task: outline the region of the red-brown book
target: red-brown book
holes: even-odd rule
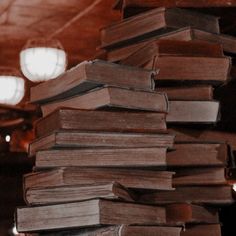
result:
[[[189,226],[184,230],[182,231],[180,235],[183,236],[197,236],[201,235],[214,236],[221,236],[221,228],[220,224],[211,224],[209,225],[195,225]]]
[[[48,81],[35,86],[31,88],[30,101],[33,102],[42,103],[76,95],[83,93],[92,89],[106,85],[116,86],[126,88],[138,89],[145,90],[152,90],[154,85],[152,79],[153,73],[152,71],[144,70],[138,68],[123,66],[99,60],[93,61],[86,61],[67,71],[58,77],[57,79]]]
[[[166,114],[162,113],[133,112],[121,112],[99,111],[93,111],[62,108],[37,121],[35,126],[36,132],[36,136],[39,137],[47,135],[55,131],[62,130],[92,131],[103,132],[122,132],[153,133],[166,133],[166,124],[165,120]]]
[[[47,187],[55,187],[72,185],[77,184],[93,184],[98,183],[117,182],[128,188],[141,189],[150,189],[169,190],[173,190],[172,185],[172,177],[175,172],[161,171],[155,171],[135,169],[131,170],[131,169],[92,168],[81,168],[70,167],[66,168],[59,168],[52,170],[31,173],[24,176],[24,190],[26,190],[34,187],[38,187],[42,188]]]
[[[132,90],[122,88],[114,87],[102,87],[81,95],[73,96],[73,97],[45,104],[41,106],[43,116],[47,115],[59,108],[65,107],[75,109],[83,109],[88,110],[103,109],[110,110],[108,109],[125,110],[137,110],[150,111],[164,113],[168,112],[169,106],[167,97],[165,93],[159,93],[154,91],[150,91]]]
[[[31,156],[35,155],[37,151],[49,149],[62,148],[135,148],[156,147],[160,147],[169,148],[173,147],[174,135],[162,134],[149,134],[127,133],[105,133],[89,132],[63,131],[59,131],[44,137],[34,140],[29,146],[29,155]]]
[[[180,9],[174,9],[156,8],[158,9],[151,10],[138,15],[131,18],[125,19],[120,22],[114,24],[102,29],[101,33],[101,37],[102,47],[108,47],[113,46],[118,44],[127,43],[131,40],[141,37],[144,35],[151,35],[159,30],[159,33],[164,33],[171,29],[182,28],[182,27],[191,26],[196,28],[214,33],[219,33],[219,22],[217,17],[212,16],[188,10]]]
[[[151,167],[166,166],[168,161],[168,165],[176,165],[177,160],[173,160],[175,155],[170,154],[168,160],[166,160],[166,154],[167,148],[162,147],[150,147],[146,148],[106,148],[90,149],[81,148],[75,149],[56,149],[40,151],[36,153],[35,164],[35,169],[44,169],[60,167],[127,167],[140,167],[144,168],[147,167]],[[211,153],[207,159],[208,160],[212,159],[212,163],[220,165],[223,161],[223,157],[218,160],[214,159],[214,153]],[[202,159],[205,155],[202,153],[201,157],[199,161],[197,159],[191,160],[189,158],[187,163],[196,163],[207,162]],[[177,152],[181,155],[181,151]],[[187,158],[183,159],[186,160]]]

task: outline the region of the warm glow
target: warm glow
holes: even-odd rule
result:
[[[236,184],[233,185],[233,189],[236,193]]]
[[[18,233],[15,225],[12,230],[12,232],[14,235],[18,235],[20,233]]]
[[[34,82],[40,82],[45,81],[56,78],[59,75],[63,73],[66,69],[67,60],[65,51],[64,51],[60,49],[47,47],[35,47],[31,48],[27,48],[20,52],[20,61],[21,69],[24,75],[30,80]]]
[[[24,79],[21,78],[16,76],[8,76],[10,75],[5,76],[1,75],[0,78],[0,103],[2,104],[11,105],[15,105],[19,103],[22,99],[24,97],[25,89],[24,83]]]

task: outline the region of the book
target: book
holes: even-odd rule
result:
[[[177,227],[145,226],[137,226],[121,225],[118,225],[114,226],[110,226],[104,227],[75,230],[58,232],[37,234],[26,235],[29,236],[145,236],[164,236],[162,235],[169,236],[180,236],[181,228],[182,227]]]
[[[156,147],[160,147],[169,148],[173,147],[174,135],[162,134],[149,134],[127,133],[103,133],[91,132],[61,131],[57,131],[50,135],[34,140],[29,146],[29,155],[34,156],[37,151],[48,149],[61,148],[103,148],[135,148]]]
[[[218,205],[221,206],[225,205],[229,205],[235,202],[235,197],[233,193],[232,186],[182,186],[176,188],[171,193],[171,195],[169,191],[161,191],[149,193],[144,193],[139,196],[139,201],[143,203],[154,204],[162,204],[179,203],[186,202],[196,204]]]
[[[175,144],[174,147],[175,150],[167,152],[166,161],[168,167],[176,168],[185,167],[220,167],[224,167],[228,165],[228,147],[226,144],[202,143],[188,143],[184,144]]]
[[[96,226],[105,225],[137,224],[146,225],[162,225],[166,223],[166,212],[164,207],[153,206],[130,203],[116,202],[106,200],[97,199],[85,201],[70,203],[52,205],[29,207],[19,207],[16,211],[16,216],[17,232],[34,232],[46,230],[54,230]]]
[[[219,119],[219,102],[217,101],[170,101],[169,104],[169,113],[167,114],[166,121],[169,123],[216,123]]]
[[[159,68],[159,74],[155,77],[157,80],[170,81],[199,81],[207,83],[220,83],[224,82],[228,80],[229,73],[231,65],[231,61],[229,57],[221,58],[197,57],[186,57],[164,56],[156,57],[154,63],[154,68]],[[171,66],[172,70],[169,69]]]
[[[184,86],[166,87],[157,87],[156,90],[158,92],[164,92],[166,93],[169,100],[174,101],[212,101],[213,99],[213,87],[210,85],[192,85],[188,86]]]
[[[143,167],[141,168],[151,167],[166,166],[168,161],[171,165],[178,161],[173,160],[175,155],[170,154],[169,160],[166,160],[166,154],[167,148],[161,147],[136,148],[109,148],[87,149],[83,148],[75,149],[59,149],[38,151],[36,154],[35,163],[35,167],[37,170],[44,169],[60,167],[134,167]],[[219,156],[219,160],[216,159],[214,163],[220,165],[223,161],[223,156],[221,160]],[[211,157],[214,158],[213,152],[207,160],[210,160]],[[199,162],[205,162],[204,160],[200,160]]]
[[[180,186],[191,186],[196,185],[200,186],[201,185],[226,185],[227,183],[226,175],[225,173],[226,171],[224,167],[217,167],[213,168],[192,168],[176,170],[176,173],[173,179],[173,184],[175,187]]]
[[[66,203],[86,200],[98,198],[110,199],[114,199],[118,200],[120,199],[131,202],[135,200],[134,194],[121,185],[115,182],[111,182],[109,183],[97,184],[97,183],[89,185],[82,185],[80,184],[55,187],[57,186],[39,188],[39,187],[26,189],[24,194],[24,198],[28,206],[29,205],[46,205],[51,204]]]
[[[93,184],[98,183],[117,182],[124,186],[124,187],[138,189],[150,189],[169,190],[173,190],[172,185],[172,177],[175,172],[161,171],[157,171],[134,169],[127,169],[105,168],[81,168],[70,167],[66,168],[59,168],[51,170],[38,172],[34,172],[29,174],[24,175],[23,182],[24,190],[30,189],[36,187],[44,188],[45,187],[55,187],[72,185],[77,184]]]
[[[160,34],[154,34],[150,36],[142,37],[138,40],[132,40],[127,44],[125,44],[117,48],[116,47],[107,49],[107,60],[112,62],[116,62],[124,60],[139,50],[143,48],[150,43],[157,43],[161,40],[166,39],[170,40],[187,41],[202,41],[210,43],[217,43],[222,45],[224,51],[230,53],[236,53],[236,38],[232,36],[223,34],[214,34],[206,31],[195,29],[191,27],[185,27],[178,29],[173,29],[168,32]]]
[[[212,208],[186,203],[174,203],[176,204],[171,204],[166,206],[166,213],[167,219],[166,219],[168,223],[174,225],[197,224],[206,223],[210,224],[219,223],[219,220],[218,209],[211,207]]]
[[[119,87],[138,89],[147,90],[152,90],[154,85],[152,80],[153,72],[136,68],[118,65],[100,60],[95,60],[93,61],[86,61],[81,63],[59,76],[56,80],[52,80],[42,83],[31,88],[30,97],[30,102],[35,103],[42,103],[76,95],[83,93],[92,89],[106,85],[118,86]]]
[[[101,47],[110,47],[115,45],[119,45],[125,42],[128,44],[130,40],[139,38],[143,36],[143,35],[148,36],[159,33],[159,34],[168,32],[169,29],[176,29],[188,26],[191,26],[195,28],[218,34],[220,33],[219,28],[219,21],[217,17],[212,16],[188,10],[175,8],[176,9],[167,9],[162,7],[157,9],[151,10],[130,18],[125,19],[119,22],[104,28],[101,31]]]
[[[166,56],[195,57],[207,57],[220,58],[224,57],[222,45],[215,43],[211,43],[204,41],[185,41],[175,40],[160,40],[152,41],[148,43],[144,46],[126,58],[122,60],[120,60],[119,64],[142,67],[146,63],[156,57]]]
[[[232,6],[230,7],[236,6],[236,2],[233,0],[222,0],[218,1],[204,0],[197,1],[193,0],[186,0],[182,1],[172,0],[144,0],[146,1],[138,0],[117,0],[114,6],[115,9],[122,9],[135,7],[136,8],[138,7],[143,8],[150,8],[163,7],[163,6],[171,8],[171,7],[175,7],[196,8],[221,7],[225,7]]]
[[[69,130],[86,131],[109,132],[122,132],[155,133],[166,133],[166,121],[165,123],[166,114],[162,113],[132,112],[122,112],[100,111],[93,111],[62,108],[57,110],[45,117],[37,121],[35,125],[35,130],[37,138],[38,137],[44,136],[58,130]]]
[[[128,110],[126,109],[135,110],[152,111],[157,112],[164,113],[168,112],[168,100],[166,94],[153,91],[130,90],[122,88],[114,87],[103,87],[90,91],[87,93],[69,98],[60,100],[42,105],[41,108],[44,117],[57,109],[64,107],[76,109],[94,110],[95,109],[115,109],[119,110],[121,109]]]
[[[206,225],[195,225],[189,226],[184,230],[181,232],[181,236],[197,236],[201,235],[214,236],[221,236],[221,228],[220,224],[210,224]]]

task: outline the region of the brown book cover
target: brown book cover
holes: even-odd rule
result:
[[[34,140],[29,146],[29,155],[34,156],[37,151],[49,149],[60,148],[107,148],[134,148],[157,147],[172,148],[174,141],[174,135],[162,134],[149,134],[127,133],[104,133],[90,132],[86,132],[68,131],[70,132],[63,131],[59,131],[44,137]]]
[[[166,118],[167,123],[216,123],[219,119],[219,102],[217,101],[170,101],[169,104],[170,108]]]
[[[214,208],[212,208],[196,205],[185,203],[174,203],[176,204],[171,204],[166,206],[166,210],[167,222],[170,224],[176,225],[193,224],[197,224],[206,223],[210,224],[219,223],[219,220],[218,209]]]
[[[125,88],[129,88],[147,90],[152,90],[154,85],[152,78],[153,74],[153,71],[144,70],[137,68],[119,65],[99,60],[93,61],[86,61],[79,64],[61,75],[56,79],[45,82],[31,88],[30,101],[33,102],[42,103],[76,95],[83,93],[92,89],[106,85],[116,86]]]
[[[197,225],[187,226],[185,230],[181,231],[181,236],[197,236],[201,235],[212,236],[221,236],[221,228],[220,224],[210,224],[206,225]]]
[[[109,48],[107,53],[107,57],[108,61],[116,62],[119,61],[124,60],[141,49],[147,45],[151,43],[158,43],[158,41],[166,39],[170,40],[187,41],[200,41],[204,42],[221,44],[225,52],[236,53],[236,38],[232,36],[228,35],[220,34],[215,34],[208,32],[200,30],[195,29],[190,27],[186,27],[179,29],[174,29],[168,32],[161,34],[150,35],[145,37],[144,36],[137,40],[133,40],[128,44],[122,45],[122,47],[116,48]],[[149,68],[151,67],[146,67]]]
[[[176,173],[173,179],[173,184],[175,187],[180,186],[188,186],[199,185],[197,186],[204,185],[225,185],[228,183],[226,177],[225,168],[223,167],[215,167],[210,168],[196,168],[180,169],[176,170]]]
[[[36,153],[35,163],[35,167],[37,170],[44,169],[60,167],[134,167],[140,167],[144,168],[149,167],[167,166],[166,158],[166,154],[167,148],[162,147],[149,147],[147,148],[109,148],[87,149],[83,148],[75,149],[56,149],[40,151]],[[216,160],[216,153],[211,153],[210,157],[206,159],[211,161],[219,165],[223,163],[223,157]],[[175,154],[169,154],[168,153],[169,157],[168,161],[171,166],[176,165],[177,160],[172,160],[175,158]],[[201,159],[204,157],[203,153],[200,161],[195,160],[196,164],[202,162],[207,162]],[[176,153],[176,158],[179,153],[181,156],[181,151]],[[188,162],[194,163],[194,160],[192,161],[189,160]]]
[[[169,40],[159,40],[153,41],[148,43],[134,53],[119,62],[121,64],[133,66],[137,66],[142,67],[146,63],[154,58],[154,57],[167,56],[200,57],[209,57],[220,58],[224,57],[222,45],[215,43],[211,43],[204,41],[191,41]]]
[[[190,26],[213,33],[219,33],[219,21],[217,17],[212,16],[188,10],[175,8],[176,9],[156,8],[158,9],[151,10],[130,18],[122,20],[122,21],[109,26],[101,30],[101,37],[102,47],[109,47],[120,44],[124,43],[128,43],[130,40],[141,37],[144,35],[152,35],[152,32],[156,34],[159,29],[159,33],[168,32],[168,29],[173,29],[185,27]]]
[[[69,98],[50,103],[45,104],[41,106],[43,116],[47,115],[59,108],[65,107],[75,109],[83,109],[87,110],[102,109],[114,109],[119,110],[121,109],[128,110],[126,109],[135,110],[152,111],[157,112],[164,113],[168,112],[168,101],[167,97],[165,93],[160,93],[152,91],[131,90],[122,88],[114,87],[103,87],[90,91],[87,93]]]
[[[166,162],[168,167],[179,167],[214,167],[221,166],[223,167],[227,166],[228,162],[228,146],[225,144],[203,143],[188,143],[184,144],[175,144],[174,147],[175,150],[167,152]]]
[[[42,188],[47,187],[55,187],[72,185],[77,184],[93,184],[98,183],[117,182],[128,188],[141,189],[150,189],[169,190],[173,190],[172,185],[172,177],[175,172],[159,171],[144,170],[136,169],[128,169],[94,168],[81,168],[69,167],[67,168],[59,168],[51,170],[38,172],[34,172],[29,174],[24,175],[23,181],[24,183],[24,190],[26,191],[31,188],[38,187]]]
[[[179,203],[186,202],[196,204],[218,205],[220,206],[225,205],[229,205],[235,202],[235,194],[233,193],[232,186],[183,186],[175,188],[175,190],[170,193],[169,191],[161,191],[150,193],[145,193],[141,194],[139,198],[139,202],[151,204],[162,204]]]
[[[156,90],[157,92],[161,92],[166,93],[169,100],[174,101],[212,101],[213,99],[213,87],[210,85],[192,85],[188,86],[184,86],[166,87],[157,87]]]
[[[58,130],[69,130],[86,131],[109,132],[122,132],[153,133],[166,133],[166,121],[165,123],[166,114],[162,113],[133,112],[122,112],[100,111],[93,111],[62,108],[62,109],[57,110],[45,117],[39,120],[35,125],[36,136],[39,137],[46,135]]]
[[[127,189],[121,185],[115,182],[111,182],[107,183],[96,184],[98,183],[87,185],[77,185],[79,184],[74,185],[62,186],[42,187],[38,187],[26,189],[24,194],[24,198],[28,206],[29,205],[42,205],[53,204],[66,203],[80,201],[93,199],[97,198],[110,199],[120,199],[131,202],[135,200],[135,195]]]
[[[177,227],[145,226],[137,226],[121,225],[117,225],[115,226],[111,226],[95,228],[95,227],[87,229],[83,229],[70,231],[55,232],[51,233],[34,234],[26,235],[29,236],[180,236],[181,228],[182,227]]]
[[[95,200],[86,201],[53,205],[17,208],[16,213],[17,232],[34,232],[46,230],[55,230],[75,228],[86,227],[91,227],[103,225],[137,224],[146,225],[161,225],[166,224],[166,212],[164,207],[144,205],[131,203],[114,202],[107,200]],[[47,216],[45,221],[45,215]]]

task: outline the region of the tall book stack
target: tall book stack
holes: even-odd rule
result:
[[[18,232],[40,235],[120,235],[124,236],[137,235],[156,235],[179,236],[183,225],[201,223],[218,224],[218,211],[189,203],[164,204],[160,205],[143,203],[144,198],[140,199],[140,194],[152,191],[173,191],[172,178],[174,171],[165,171],[167,164],[166,152],[173,147],[174,135],[168,134],[166,124],[166,115],[170,106],[165,93],[154,91],[154,83],[153,78],[157,73],[149,70],[115,64],[97,60],[82,63],[53,80],[38,85],[31,90],[31,102],[40,103],[44,117],[35,124],[36,139],[30,146],[28,154],[36,159],[33,172],[24,176],[24,197],[27,207],[17,207],[16,214],[16,222]],[[212,225],[215,231],[219,231],[219,225]],[[188,231],[191,233],[195,228]]]
[[[212,134],[200,139],[189,127],[195,128],[198,126],[207,133],[209,126],[217,124],[220,118],[220,103],[214,100],[213,93],[215,87],[227,82],[230,77],[231,61],[230,57],[225,56],[224,52],[235,53],[236,39],[230,36],[220,34],[219,21],[217,17],[204,14],[190,10],[175,8],[156,8],[147,10],[144,6],[142,13],[136,14],[138,9],[126,9],[126,3],[135,1],[123,1],[123,19],[119,22],[101,29],[101,46],[106,52],[108,61],[140,68],[150,69],[157,72],[154,77],[156,91],[166,93],[169,99],[169,112],[166,119],[169,130],[176,135],[174,150],[167,153],[167,169],[176,172],[173,179],[173,185],[176,189],[171,192],[161,191],[154,191],[147,193],[140,193],[139,201],[144,203],[159,204],[179,203],[184,202],[218,207],[235,202],[233,195],[230,176],[231,166],[233,158],[229,147],[226,143],[227,139],[220,132],[217,137]],[[197,225],[192,235],[221,235],[220,230],[216,233],[211,225]],[[140,5],[147,4],[143,1],[137,1]],[[151,4],[155,5],[155,1],[146,1]]]

